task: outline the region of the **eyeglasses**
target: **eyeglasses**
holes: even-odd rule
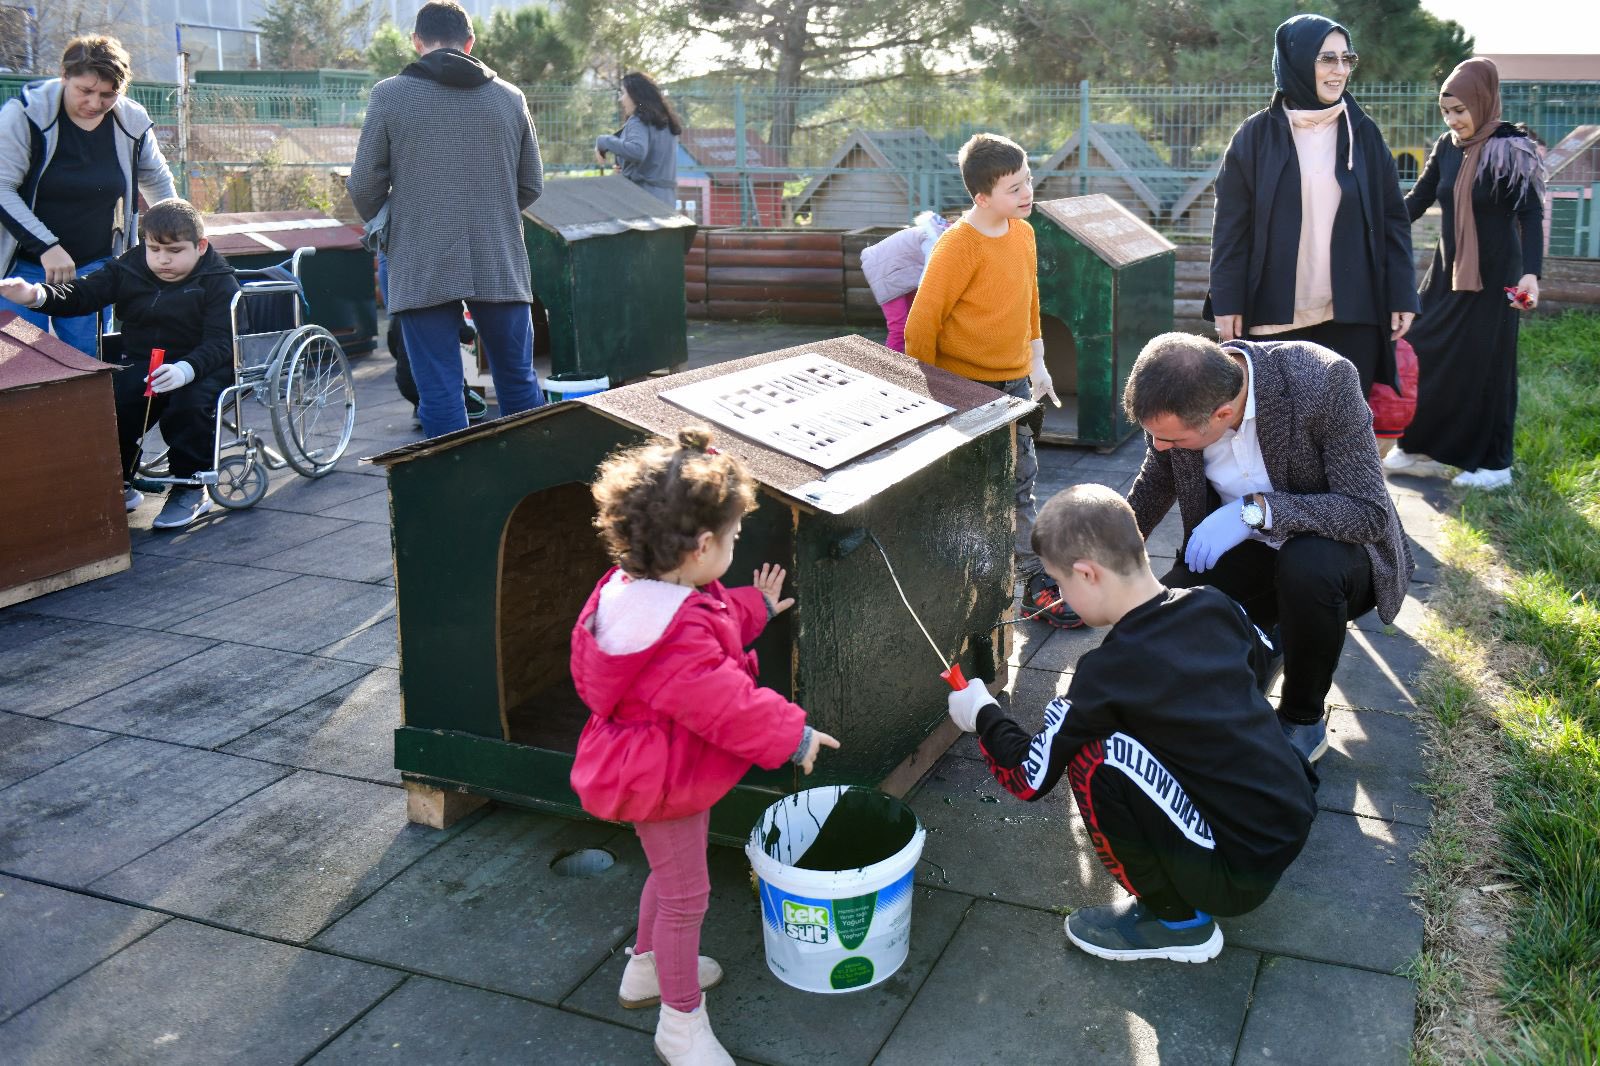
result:
[[[1339,53],[1329,52],[1318,53],[1315,58],[1316,64],[1321,67],[1332,69],[1340,65],[1341,61],[1347,67],[1353,71],[1359,62],[1359,55],[1352,52]]]

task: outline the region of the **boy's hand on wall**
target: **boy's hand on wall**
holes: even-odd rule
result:
[[[812,773],[816,757],[821,747],[825,746],[832,749],[840,749],[840,742],[830,735],[818,730],[813,729],[811,740],[804,757],[800,763],[803,772],[807,775]]]
[[[976,680],[971,680],[964,689],[950,692],[947,696],[947,706],[950,717],[963,732],[975,732],[978,713],[986,706],[998,704],[983,682]]]
[[[760,570],[754,572],[753,583],[766,599],[774,617],[793,605],[795,601],[792,597],[780,599],[783,584],[786,578],[786,571],[783,567],[773,564],[763,564]]]
[[[160,394],[174,391],[191,383],[195,377],[195,370],[186,360],[164,364],[148,377],[148,382],[153,392]]]
[[[20,278],[8,277],[0,281],[0,297],[20,306],[31,308],[43,300],[43,287]]]

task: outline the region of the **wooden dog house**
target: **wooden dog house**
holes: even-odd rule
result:
[[[869,783],[903,793],[955,739],[934,654],[900,602],[881,557],[860,530],[875,532],[926,627],[974,677],[992,678],[1006,666],[1006,628],[996,629],[1013,605],[1013,423],[1033,406],[912,360],[858,337],[845,337],[646,381],[502,419],[385,453],[372,460],[388,469],[398,601],[403,725],[396,731],[396,762],[414,799],[412,818],[441,823],[483,796],[582,817],[568,780],[576,743],[587,716],[569,675],[570,632],[593,586],[610,566],[594,531],[589,481],[610,452],[703,420],[660,395],[668,390],[719,380],[797,356],[850,368],[953,410],[887,444],[829,470],[719,428],[716,446],[744,461],[761,484],[761,507],[745,519],[729,580],[741,584],[763,561],[783,564],[797,605],[773,621],[757,643],[762,683],[807,706],[812,723],[842,740],[803,783]],[[713,834],[738,841],[775,797],[803,787],[798,769],[755,770],[713,811]]]
[[[1032,223],[1036,236],[1041,315],[1046,363],[1064,406],[1059,409],[1045,402],[1042,441],[1115,447],[1137,428],[1122,414],[1121,395],[1133,363],[1148,338],[1174,329],[1175,246],[1127,208],[1105,194],[1036,202]]]
[[[824,172],[813,179],[794,201],[795,214],[809,214],[814,228],[851,229],[872,226],[904,227],[922,210],[955,211],[972,206],[953,158],[921,127],[909,129],[872,131],[856,130],[846,140]]]

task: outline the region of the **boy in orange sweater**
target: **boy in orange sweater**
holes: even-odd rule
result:
[[[905,327],[906,355],[1020,398],[1038,400],[1047,395],[1060,406],[1044,363],[1034,232],[1025,220],[1032,211],[1032,179],[1025,152],[1015,142],[995,134],[975,134],[960,150],[957,162],[974,206],[935,244]],[[1015,551],[1018,574],[1026,580],[1026,608],[1053,625],[1072,629],[1084,624],[1068,608],[1032,548],[1032,529],[1038,514],[1034,491],[1038,472],[1034,438],[1043,419],[1041,413],[1018,425],[1015,469],[1016,529]]]

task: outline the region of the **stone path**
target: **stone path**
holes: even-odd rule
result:
[[[353,459],[315,483],[283,473],[255,510],[214,516],[176,536],[149,532],[159,499],[135,513],[133,570],[0,611],[0,1046],[8,1063],[636,1063],[650,1061],[655,1011],[621,1011],[614,998],[645,865],[631,831],[490,807],[443,833],[409,825],[391,753],[399,690],[385,480]],[[1414,850],[1430,816],[1409,682],[1425,656],[1415,639],[1421,611],[1411,602],[1393,628],[1365,618],[1353,628],[1338,679],[1318,817],[1308,848],[1263,909],[1223,923],[1228,947],[1212,965],[1108,964],[1068,947],[1060,930],[1062,909],[1107,901],[1116,894],[1077,826],[1066,788],[1031,806],[1010,799],[989,778],[969,737],[942,759],[912,795],[930,837],[918,875],[911,957],[897,976],[865,992],[831,997],[791,991],[767,973],[746,862],[738,851],[716,848],[705,947],[729,972],[709,1001],[717,1033],[741,1061],[772,1064],[1099,1063],[1406,1063],[1415,989],[1399,972],[1421,947],[1421,923],[1407,896]],[[1009,693],[1020,719],[1031,722],[1100,635],[1027,626],[1018,634]],[[409,407],[394,391],[382,353],[358,364],[362,406],[352,455],[368,455],[414,438]],[[1126,489],[1139,462],[1137,440],[1111,453],[1043,448],[1041,497],[1084,479]],[[829,336],[823,328],[693,325],[695,365]],[[1425,597],[1437,531],[1436,499],[1402,487],[1395,494],[1422,563],[1414,593]],[[574,847],[606,847],[618,861],[604,876],[560,878],[551,859]],[[1158,574],[1170,561],[1178,536],[1170,518],[1151,543]]]

